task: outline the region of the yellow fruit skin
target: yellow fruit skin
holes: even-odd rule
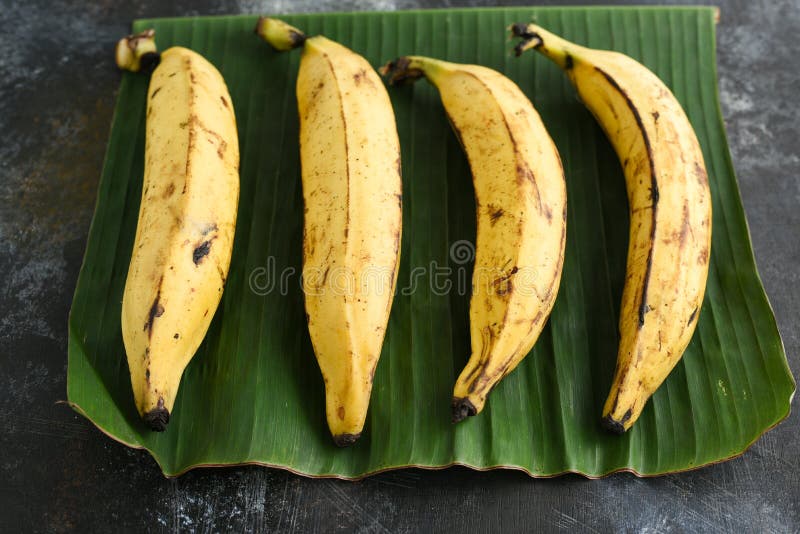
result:
[[[300,119],[300,139],[303,194],[305,204],[303,271],[305,303],[311,340],[325,383],[327,421],[334,440],[340,446],[352,444],[361,434],[367,413],[375,369],[380,355],[396,284],[400,250],[402,216],[401,197],[400,150],[393,111],[383,83],[365,59],[339,44],[318,35],[305,41],[296,88]]]
[[[626,280],[623,293],[619,324],[621,338],[615,375],[603,412],[604,426],[617,433],[627,431],[638,418],[646,402],[666,378],[682,356],[694,332],[703,300],[707,277],[711,241],[712,203],[702,152],[694,131],[680,104],[660,79],[640,63],[620,53],[585,48],[566,41],[534,25],[529,25],[527,32],[538,35],[542,43],[537,49],[564,69],[581,99],[596,118],[611,142],[623,166],[628,194],[630,214],[630,230]]]
[[[203,57],[185,48],[175,47],[164,51],[148,88],[144,179],[136,236],[123,297],[121,324],[136,405],[139,412],[154,430],[164,430],[175,400],[182,374],[204,337],[220,300],[231,258],[239,191],[239,154],[236,124],[231,98],[219,72]]]
[[[444,107],[466,153],[472,173],[476,200],[477,240],[470,306],[471,357],[455,383],[453,402],[453,421],[459,421],[482,410],[492,388],[518,365],[531,349],[546,323],[557,295],[563,266],[566,229],[566,189],[563,168],[555,145],[529,100],[513,82],[499,73],[485,67],[450,63],[429,58],[410,56],[397,62],[408,61],[407,71],[413,73],[418,69],[438,88]]]

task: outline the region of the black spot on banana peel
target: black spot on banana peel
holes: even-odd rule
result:
[[[368,77],[366,69],[362,69],[353,75],[354,82],[357,87],[363,82],[372,83]]]
[[[490,218],[490,222],[493,226],[504,214],[504,211],[502,207],[496,206],[490,204],[488,207]]]
[[[148,336],[152,334],[152,330],[154,319],[162,316],[165,311],[163,305],[160,304],[160,282],[159,284],[159,290],[150,309],[147,320],[144,326],[144,331],[148,332]]]
[[[697,307],[695,307],[690,316],[687,322],[687,326],[691,324],[694,319],[695,319],[699,308]]]
[[[205,240],[198,245],[193,251],[193,261],[195,265],[199,265],[205,257],[209,254],[212,240]]]
[[[163,195],[162,193],[162,198],[166,199],[168,198],[174,193],[175,189],[175,185],[174,183],[170,183],[165,189]]]
[[[457,423],[462,421],[468,417],[474,416],[477,414],[477,410],[468,398],[453,398],[451,403],[452,415],[452,423]]]
[[[361,437],[361,433],[354,434],[348,433],[337,435],[333,435],[333,440],[336,446],[342,448],[347,447],[352,445]]]

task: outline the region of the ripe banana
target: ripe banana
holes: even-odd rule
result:
[[[185,48],[173,47],[160,54],[160,63],[153,73],[148,89],[144,180],[136,236],[123,297],[121,323],[136,406],[146,423],[155,431],[165,431],[176,396],[182,374],[204,337],[221,297],[231,257],[239,192],[239,155],[236,123],[230,95],[219,72],[203,57]],[[135,36],[119,43],[118,54],[123,68],[138,69],[141,50]],[[130,49],[120,54],[120,47]],[[146,49],[153,54],[154,46]]]
[[[351,445],[360,437],[367,413],[375,369],[380,355],[395,289],[399,262],[402,216],[402,196],[399,141],[391,103],[381,80],[366,60],[343,46],[320,36],[307,38],[302,32],[278,20],[262,17],[255,31],[278,51],[304,46],[296,88],[300,120],[300,152],[304,203],[303,280],[307,318],[311,340],[325,383],[327,421],[335,443],[339,446]]]
[[[658,77],[632,58],[616,52],[589,49],[569,42],[535,25],[517,24],[512,27],[514,35],[523,39],[516,48],[518,55],[528,49],[536,49],[561,67],[575,86],[578,94],[604,130],[622,163],[627,185],[630,214],[630,230],[626,280],[623,293],[619,325],[621,339],[613,384],[603,411],[603,423],[610,431],[620,434],[629,429],[638,418],[646,402],[679,361],[694,332],[703,299],[709,262],[711,231],[711,197],[701,149],[691,125],[677,100]]]
[[[566,189],[563,169],[557,149],[529,100],[513,82],[496,71],[481,66],[456,64],[418,56],[401,57],[383,68],[393,84],[424,77],[437,87],[451,124],[466,152],[473,176],[477,211],[477,240],[470,306],[471,357],[455,383],[452,405],[452,421],[457,422],[481,412],[492,388],[518,365],[531,349],[544,326],[551,311],[558,291],[563,265],[566,227]]]

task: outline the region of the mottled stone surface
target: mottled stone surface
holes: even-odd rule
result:
[[[99,529],[246,530],[440,531],[447,529],[516,531],[541,529],[665,531],[776,532],[800,530],[799,420],[796,414],[761,439],[741,458],[695,472],[645,480],[622,474],[597,482],[570,475],[549,481],[533,480],[517,472],[476,473],[462,468],[430,473],[413,470],[378,475],[359,483],[304,479],[281,471],[259,468],[235,468],[194,471],[176,480],[165,480],[148,454],[114,443],[58,401],[66,398],[67,317],[90,223],[119,76],[110,62],[109,50],[136,17],[231,13],[381,10],[490,4],[486,2],[405,0],[341,1],[107,1],[87,2],[11,0],[0,9],[0,328],[0,473],[0,530],[86,531]],[[723,0],[719,33],[719,69],[722,104],[761,275],[773,305],[794,373],[800,372],[800,295],[798,269],[800,262],[800,183],[799,126],[800,58],[796,48],[800,31],[800,6],[796,0],[755,1]]]

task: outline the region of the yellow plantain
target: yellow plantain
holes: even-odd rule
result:
[[[418,56],[398,58],[383,69],[393,84],[425,76],[439,90],[443,104],[454,130],[466,152],[473,176],[477,213],[477,240],[470,306],[471,357],[456,381],[452,403],[452,418],[455,423],[481,412],[491,389],[518,365],[531,349],[547,321],[558,291],[563,264],[566,226],[566,191],[564,174],[556,147],[529,100],[513,82],[496,71],[481,66],[456,64]]]
[[[513,33],[524,40],[516,48],[518,54],[534,48],[552,60],[565,71],[583,102],[596,118],[608,137],[622,163],[627,185],[630,215],[630,231],[626,281],[623,293],[619,324],[621,338],[614,380],[603,411],[603,424],[614,433],[624,433],[637,420],[646,402],[666,378],[682,356],[694,332],[703,299],[709,263],[712,203],[701,148],[689,121],[677,100],[659,78],[640,63],[620,53],[586,48],[567,41],[535,25],[517,24],[512,27]]]
[[[383,83],[365,59],[339,44],[320,36],[307,38],[302,32],[278,20],[262,17],[255,31],[279,51],[303,46],[296,90],[300,120],[300,152],[305,213],[304,224],[303,284],[310,337],[325,383],[327,421],[335,443],[339,446],[351,445],[360,437],[366,418],[375,370],[381,351],[395,289],[399,262],[402,217],[401,196],[400,150],[393,111]]]
[[[239,192],[239,156],[237,130],[231,99],[220,73],[203,57],[185,48],[173,47],[163,52],[148,89],[144,180],[135,240],[123,297],[121,323],[136,406],[146,423],[154,430],[161,431],[166,428],[177,393],[182,374],[204,337],[220,300],[231,257]],[[118,46],[117,57],[121,67],[137,71],[147,56],[153,64],[152,32],[123,39]]]

